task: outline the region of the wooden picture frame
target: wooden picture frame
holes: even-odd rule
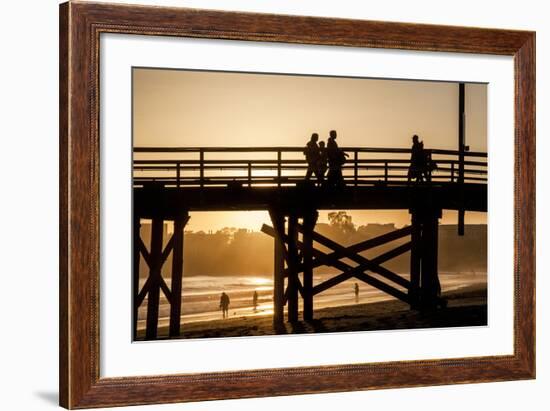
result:
[[[291,16],[197,10],[192,9],[70,2],[60,5],[60,383],[60,405],[69,409],[283,395],[527,379],[535,378],[535,32]],[[99,120],[99,50],[101,33],[110,33],[259,41],[446,52],[476,53],[513,56],[515,76],[515,126],[514,351],[513,355],[469,358],[308,367],[169,375],[149,377],[100,378],[99,365]]]

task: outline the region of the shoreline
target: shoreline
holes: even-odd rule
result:
[[[257,336],[314,333],[333,333],[351,331],[374,331],[404,329],[437,328],[476,326],[487,326],[487,290],[485,285],[474,285],[446,292],[441,295],[448,300],[448,307],[431,312],[421,312],[410,309],[408,304],[398,300],[390,300],[322,308],[314,311],[314,320],[310,322],[299,321],[292,324],[286,322],[280,327],[274,328],[271,314],[252,316],[245,316],[181,324],[181,337],[171,338],[167,337],[169,327],[160,327],[157,340],[174,339],[219,338],[246,336]],[[138,341],[144,341],[144,330],[138,330]]]

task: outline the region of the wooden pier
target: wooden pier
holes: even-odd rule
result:
[[[343,167],[343,184],[337,187],[328,187],[313,180],[305,181],[307,166],[301,148],[292,147],[186,148],[141,148],[134,148],[133,175],[134,226],[134,337],[137,337],[137,311],[147,299],[146,339],[157,339],[160,292],[164,294],[170,305],[169,337],[179,337],[180,327],[183,266],[184,229],[192,211],[267,210],[271,218],[271,225],[264,225],[260,230],[274,238],[274,325],[283,323],[285,305],[289,322],[299,321],[299,297],[303,300],[302,320],[311,321],[314,317],[313,302],[314,296],[346,280],[354,278],[408,303],[413,309],[434,309],[446,304],[440,297],[441,291],[438,274],[438,224],[443,209],[457,210],[459,215],[459,234],[463,233],[464,211],[487,211],[487,153],[445,150],[428,150],[429,156],[437,165],[424,182],[408,181],[407,174],[410,164],[410,149],[342,147],[349,156]],[[407,209],[411,216],[411,225],[346,248],[315,231],[319,210],[345,210],[350,209]],[[382,264],[406,252],[410,253],[410,278],[406,279],[386,268]],[[406,237],[410,240],[370,260],[360,254],[364,251]],[[340,273],[322,283],[313,285],[313,269],[320,266],[335,267]],[[151,244],[145,245],[140,235],[140,222],[144,219],[151,220]],[[164,280],[161,271],[171,253],[172,259],[170,288]],[[139,288],[139,265],[142,258],[150,272],[143,286]],[[174,232],[168,240],[163,238],[163,225],[167,220],[174,222]],[[316,244],[332,251],[323,252]]]

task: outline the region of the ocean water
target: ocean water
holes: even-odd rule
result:
[[[264,315],[273,313],[273,303],[272,299],[273,285],[272,277],[265,276],[188,276],[183,278],[182,293],[182,307],[181,324],[203,321],[222,319],[222,314],[219,305],[220,295],[224,291],[230,296],[229,317],[239,317]],[[314,309],[363,303],[370,303],[387,300],[394,298],[360,281],[350,279],[336,286],[316,295],[314,299]],[[442,292],[455,290],[475,284],[487,284],[486,272],[466,273],[439,273]],[[159,326],[167,326],[169,322],[170,308],[161,291],[161,303],[159,311]],[[145,329],[147,299],[145,299],[138,313],[138,329]],[[313,279],[314,286],[334,276],[334,274],[316,274]],[[258,291],[258,305],[255,311],[252,305],[253,292]],[[354,287],[355,282],[359,285],[359,298],[355,298]],[[408,280],[409,274],[400,274]],[[170,288],[169,278],[165,280]],[[300,309],[303,304],[299,298]]]

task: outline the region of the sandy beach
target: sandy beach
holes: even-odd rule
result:
[[[285,323],[281,328],[274,328],[271,315],[248,317],[231,317],[227,319],[191,323],[182,325],[182,338],[209,338],[287,334],[340,332],[351,331],[363,331],[447,327],[476,326],[482,326],[487,324],[487,291],[485,286],[475,285],[442,294],[448,301],[448,308],[430,312],[422,312],[411,310],[407,304],[397,300],[393,300],[319,309],[314,311],[314,320],[309,323],[301,321],[293,324]],[[167,330],[159,329],[159,335],[167,335]],[[137,339],[144,338],[141,332]]]

